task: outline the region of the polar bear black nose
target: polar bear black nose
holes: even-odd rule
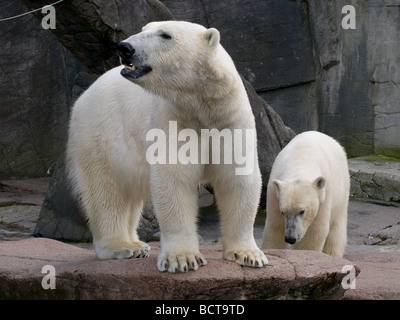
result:
[[[117,45],[117,49],[120,57],[123,58],[130,58],[135,52],[135,50],[130,43],[126,42],[121,42]]]
[[[285,242],[289,243],[290,244],[295,244],[297,241],[297,239],[293,237],[289,236],[285,236]]]

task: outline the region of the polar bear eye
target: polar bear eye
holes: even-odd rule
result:
[[[159,35],[164,39],[168,40],[172,39],[171,35],[170,35],[167,33],[164,32]]]
[[[281,215],[284,216],[284,212],[281,211]]]
[[[299,214],[301,216],[303,216],[305,212],[305,210],[304,209],[300,211]]]

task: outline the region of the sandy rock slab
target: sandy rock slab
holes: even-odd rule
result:
[[[350,272],[343,271],[344,266],[354,267],[354,274],[358,275],[359,269],[346,259],[334,258],[324,254],[310,251],[265,250],[270,263],[264,268],[248,268],[222,259],[222,247],[218,245],[203,245],[200,249],[208,261],[208,265],[187,273],[172,274],[158,271],[156,265],[159,243],[155,242],[150,243],[152,250],[149,258],[141,259],[98,261],[92,249],[87,249],[45,238],[31,238],[18,241],[0,241],[0,299],[175,299],[340,299],[346,291],[342,283],[346,283]]]
[[[348,300],[400,300],[400,255],[398,251],[387,252],[383,251],[385,247],[381,247],[382,251],[380,252],[366,252],[349,250],[344,256],[353,261],[362,270],[354,283],[354,289],[346,291],[343,299]]]

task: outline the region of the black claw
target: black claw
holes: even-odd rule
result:
[[[187,266],[185,264],[184,268],[184,272],[185,272],[189,271],[187,270]]]
[[[192,260],[191,265],[193,269],[195,266],[195,264]]]
[[[176,266],[174,271],[175,273],[178,272],[178,268]]]
[[[202,264],[204,264],[204,262],[202,258],[199,258],[198,261]],[[192,266],[194,267],[194,262],[192,262]]]
[[[259,266],[259,262],[257,260],[256,262],[256,266]]]
[[[244,259],[243,259],[246,264],[247,261],[247,257],[245,255]]]
[[[164,268],[167,269],[168,265],[166,261],[164,264]]]
[[[237,259],[237,253],[235,252],[234,254],[234,258]]]
[[[254,263],[253,259],[251,259],[250,262],[251,265],[255,264]]]

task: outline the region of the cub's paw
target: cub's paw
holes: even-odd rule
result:
[[[138,242],[126,243],[119,245],[115,245],[111,247],[101,248],[96,248],[96,253],[99,259],[103,260],[112,259],[118,259],[141,258],[146,258],[149,256],[151,248],[147,243],[140,241],[136,241]]]
[[[200,266],[208,264],[206,260],[203,255],[198,252],[185,252],[183,253],[174,254],[164,253],[160,253],[158,257],[157,266],[159,271],[167,271],[172,273],[181,272],[186,272],[190,269],[197,270]]]
[[[263,252],[257,248],[258,249],[244,249],[232,250],[228,250],[224,252],[224,258],[230,261],[234,261],[243,266],[258,267],[262,267],[268,264],[268,260]]]

